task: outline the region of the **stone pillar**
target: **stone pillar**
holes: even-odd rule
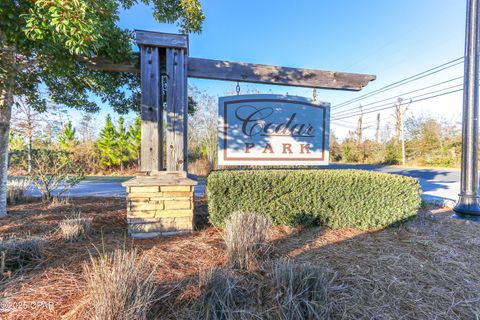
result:
[[[139,176],[122,184],[126,187],[127,195],[127,218],[129,235],[135,238],[147,238],[165,235],[170,235],[192,231],[194,218],[194,187],[198,182],[189,178],[185,172],[158,172],[153,175],[147,176]]]

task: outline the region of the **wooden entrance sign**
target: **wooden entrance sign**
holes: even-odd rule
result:
[[[143,175],[123,183],[129,194],[128,218],[130,235],[141,237],[156,236],[162,234],[192,230],[193,224],[189,222],[193,220],[193,187],[197,183],[187,176],[187,165],[188,77],[208,79],[327,89],[358,91],[376,78],[372,75],[347,73],[284,67],[238,62],[233,62],[189,57],[189,41],[187,35],[136,30],[136,41],[140,49],[140,62],[115,64],[99,59],[83,59],[91,68],[105,71],[141,73],[141,163],[140,170]],[[176,194],[169,193],[175,187],[179,187],[184,193],[181,198]],[[166,117],[166,128],[163,128],[163,122]],[[187,201],[192,205],[185,209]],[[169,205],[178,209],[167,209]],[[166,96],[162,93],[166,86]],[[164,131],[166,143],[164,147]]]
[[[308,165],[327,165],[329,159],[328,148],[329,144],[330,104],[325,102],[313,101],[307,98],[287,95],[256,95],[242,95],[223,97],[219,98],[219,119],[218,130],[219,134],[218,155],[219,165],[224,166],[260,165],[265,166]]]

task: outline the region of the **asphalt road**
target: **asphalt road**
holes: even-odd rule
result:
[[[356,165],[334,164],[327,167],[335,169],[355,169],[376,171],[413,177],[418,179],[422,188],[422,197],[426,200],[431,200],[444,202],[446,201],[451,203],[457,201],[460,188],[460,169],[429,168],[412,168],[392,166],[366,165]]]
[[[457,169],[438,169],[410,168],[390,166],[354,165],[334,164],[326,167],[332,169],[355,169],[376,171],[413,177],[418,179],[422,187],[422,195],[424,199],[444,201],[445,200],[456,201],[459,190],[460,171]],[[120,184],[132,177],[87,177],[85,180],[64,195],[76,197],[95,196],[126,196],[124,188]],[[204,182],[200,182],[195,189],[195,195],[203,195],[205,191],[205,187]],[[38,190],[32,190],[28,193],[33,196],[40,196]]]

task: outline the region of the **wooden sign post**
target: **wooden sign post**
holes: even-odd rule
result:
[[[126,72],[140,72],[141,78],[141,171],[143,175],[123,183],[128,193],[128,218],[130,234],[135,237],[148,237],[192,230],[193,226],[193,192],[196,182],[187,176],[187,150],[188,92],[187,77],[223,80],[327,89],[359,91],[376,77],[372,75],[356,74],[275,66],[194,58],[188,56],[189,43],[187,35],[136,30],[136,41],[140,48],[140,67],[136,64],[123,64],[119,65],[92,60],[86,61],[92,68],[109,71]],[[167,88],[164,102],[163,87]],[[162,128],[164,119],[166,118],[166,128]],[[163,112],[166,102],[165,117]]]

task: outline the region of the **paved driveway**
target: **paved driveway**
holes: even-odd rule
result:
[[[99,176],[97,177],[87,177],[73,188],[64,194],[64,196],[77,197],[119,197],[126,196],[125,187],[122,186],[122,183],[134,177],[109,177]],[[205,185],[202,183],[195,187],[195,194],[199,196],[203,195],[205,191]],[[40,197],[41,195],[37,188],[31,188],[28,193],[29,196]]]
[[[389,166],[355,165],[333,164],[325,168],[336,169],[357,169],[375,171],[402,175],[414,177],[418,179],[422,187],[422,195],[424,199],[441,201],[445,200],[456,201],[459,191],[460,170],[454,169],[431,169],[409,168]],[[74,197],[97,196],[126,196],[124,188],[120,184],[132,177],[87,177],[84,181],[65,194]],[[200,196],[205,193],[205,185],[202,180],[195,188],[195,195]],[[36,196],[40,196],[39,190],[32,190],[29,195]]]

